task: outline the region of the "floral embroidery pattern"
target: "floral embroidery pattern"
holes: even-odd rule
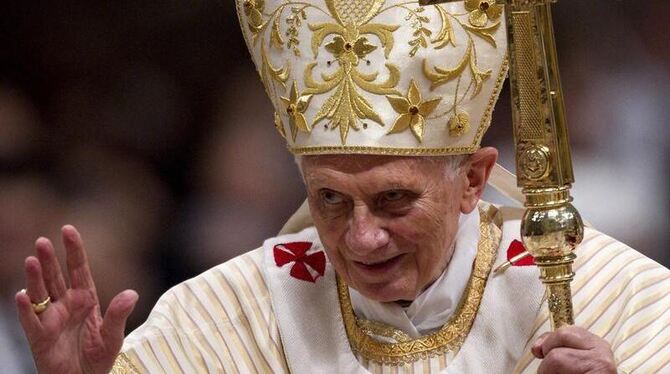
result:
[[[312,95],[299,95],[296,82],[294,81],[288,98],[284,97],[280,98],[284,104],[289,118],[289,126],[292,138],[295,141],[298,131],[302,131],[308,133],[311,131],[311,127],[307,122],[303,113],[304,113],[307,108],[312,97]]]
[[[460,112],[455,115],[449,120],[448,125],[449,131],[449,135],[453,137],[457,137],[461,136],[466,133],[470,130],[470,124],[469,115],[464,112]]]
[[[406,97],[401,96],[391,95],[385,96],[395,111],[400,114],[389,133],[390,134],[398,133],[410,129],[419,142],[422,142],[425,128],[425,117],[431,114],[435,109],[442,99],[441,97],[435,98],[429,100],[423,101],[419,90],[413,79],[412,80]]]
[[[392,33],[398,29],[398,25],[342,23],[341,16],[337,13],[332,14],[338,23],[309,24],[309,29],[314,32],[312,36],[312,49],[315,59],[318,55],[319,48],[327,36],[334,34],[333,40],[325,46],[326,50],[334,56],[340,67],[333,75],[323,75],[323,82],[317,82],[312,75],[312,71],[317,64],[316,62],[309,64],[305,72],[305,84],[307,88],[306,93],[319,94],[335,91],[326,101],[314,118],[314,125],[326,118],[331,120],[327,127],[332,130],[339,128],[341,143],[345,144],[350,129],[359,130],[358,121],[368,119],[384,126],[379,114],[374,110],[366,98],[359,93],[358,88],[374,94],[397,94],[395,87],[398,83],[400,75],[399,69],[395,65],[386,64],[389,74],[388,80],[381,82],[376,81],[377,74],[364,74],[357,69],[362,59],[378,48],[371,44],[365,34],[373,35],[380,39],[386,58],[393,46],[393,38]],[[335,5],[330,7],[331,12],[337,12]]]
[[[248,22],[247,23],[250,31],[255,34],[262,30],[263,20],[262,12],[263,12],[265,3],[264,0],[244,0],[243,4],[244,12],[247,17]]]
[[[405,20],[410,22],[413,29],[413,37],[408,43],[412,48],[409,53],[410,57],[414,57],[418,51],[420,47],[427,48],[428,44],[427,40],[431,37],[432,31],[423,24],[431,21],[427,16],[422,15],[426,8],[420,7],[414,9],[404,8],[408,10],[408,14],[405,18]]]
[[[303,6],[301,7],[295,7],[291,8],[291,15],[286,18],[286,22],[289,26],[289,27],[285,34],[288,39],[287,43],[287,47],[291,49],[295,56],[301,56],[301,53],[298,47],[299,45],[298,35],[302,25],[302,21],[307,20],[307,16],[305,10],[308,6]],[[276,47],[280,48],[284,43],[279,30],[279,18],[276,18],[273,27],[272,39]]]
[[[503,10],[503,6],[496,4],[496,0],[465,0],[465,8],[470,12],[468,19],[471,24],[476,27],[485,27],[489,20],[494,21],[501,17]]]
[[[278,112],[274,122],[281,135],[295,142],[299,133],[312,134],[323,120],[328,122],[318,131],[338,131],[341,145],[346,146],[350,131],[365,131],[373,121],[381,127],[390,126],[386,134],[398,134],[410,131],[418,143],[423,143],[427,121],[445,118],[450,137],[461,137],[471,132],[470,115],[462,106],[478,95],[491,77],[492,70],[481,68],[478,62],[477,49],[482,40],[496,48],[496,39],[502,20],[503,7],[494,0],[462,0],[461,11],[451,12],[452,6],[437,5],[421,7],[411,2],[383,0],[325,0],[309,2],[302,0],[237,0],[242,23],[248,31],[249,47],[254,49],[260,74],[269,96]],[[397,48],[392,58],[396,38],[406,43],[399,53],[406,58],[419,58],[422,68],[417,76],[403,77],[412,70],[402,71],[393,61],[399,57]],[[453,100],[448,103],[439,97],[422,100],[420,87],[425,88],[428,81],[431,92],[443,85],[457,82]],[[389,119],[373,98],[384,97],[398,115],[392,124],[386,123]],[[448,62],[433,60],[430,51],[453,47],[460,52],[449,55]],[[387,12],[406,12],[399,24],[380,22],[378,16]],[[287,51],[296,57],[301,70],[291,66],[293,60],[282,51]],[[319,106],[312,111],[309,107],[315,96]],[[382,60],[382,64],[372,65],[372,61]],[[323,53],[330,59],[317,59]],[[310,22],[317,15],[321,22]],[[398,91],[407,89],[405,96]],[[311,51],[312,62],[307,57]],[[395,33],[404,26],[402,33]],[[310,46],[302,45],[307,40]]]
[[[343,37],[339,35],[332,39],[334,40],[325,46],[328,51],[333,54],[338,61],[348,60],[347,62],[355,66],[359,64],[359,59],[363,59],[367,55],[376,49],[377,47],[369,43],[366,37],[351,37],[356,40],[352,43],[345,40]]]

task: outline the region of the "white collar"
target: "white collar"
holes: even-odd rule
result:
[[[349,288],[351,300],[355,314],[360,318],[381,322],[401,330],[414,338],[430,333],[444,325],[453,314],[460,301],[472,272],[472,265],[476,256],[480,236],[479,223],[479,212],[476,207],[470,214],[462,214],[459,218],[459,225],[455,238],[455,249],[447,268],[433,284],[423,292],[406,309],[395,303],[382,303],[366,298],[354,289]]]

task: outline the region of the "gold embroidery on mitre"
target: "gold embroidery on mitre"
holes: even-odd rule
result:
[[[294,81],[288,98],[284,97],[280,97],[285,106],[285,109],[289,117],[289,126],[292,138],[295,141],[298,131],[309,133],[312,129],[311,127],[305,118],[304,113],[309,105],[312,96],[311,94],[303,95],[299,95],[296,83]]]
[[[393,32],[400,26],[367,23],[362,25],[350,22],[343,25],[342,19],[358,20],[363,11],[357,8],[345,7],[349,11],[346,17],[340,16],[334,0],[327,0],[326,3],[338,23],[309,24],[309,28],[312,32],[312,49],[315,60],[325,38],[330,35],[335,35],[332,41],[325,46],[326,50],[333,55],[339,65],[339,69],[331,75],[322,74],[323,82],[317,82],[312,76],[312,72],[317,62],[310,63],[305,70],[306,93],[315,94],[323,94],[336,90],[325,102],[315,116],[313,126],[325,118],[331,120],[327,127],[332,130],[339,127],[341,144],[345,144],[350,129],[359,130],[358,120],[369,119],[384,127],[383,121],[365,97],[358,92],[357,87],[375,95],[397,94],[396,86],[400,77],[400,72],[397,66],[388,63],[389,76],[386,81],[376,82],[378,73],[367,74],[358,70],[359,62],[378,47],[372,44],[365,35],[373,35],[380,39],[386,58],[393,46]],[[358,2],[352,1],[352,7]]]
[[[269,87],[273,81],[278,83],[284,88],[286,88],[286,83],[288,79],[289,75],[287,67],[279,68],[272,66],[267,55],[266,47],[263,45],[261,45],[261,60],[262,62],[261,79],[265,87]]]
[[[286,139],[286,135],[284,125],[279,114],[275,112],[274,115],[274,122],[276,130],[277,130],[282,137],[282,138]]]
[[[422,142],[426,123],[425,118],[431,114],[443,98],[439,97],[423,101],[421,93],[413,80],[412,80],[406,96],[389,95],[385,96],[395,111],[400,114],[388,134],[393,134],[403,132],[409,128],[420,143]]]
[[[458,4],[424,6],[398,0],[325,0],[306,2],[299,0],[237,0],[237,8],[244,35],[266,90],[279,116],[274,125],[288,127],[278,131],[287,138],[291,152],[304,154],[312,152],[333,153],[340,148],[345,153],[371,153],[375,150],[389,148],[381,154],[453,154],[478,150],[481,136],[489,124],[491,105],[480,99],[470,105],[485,88],[494,104],[500,90],[499,78],[494,85],[489,83],[493,67],[500,67],[501,53],[487,54],[482,66],[478,60],[478,49],[488,44],[497,50],[496,38],[501,41],[502,9],[494,0],[463,1]],[[449,97],[449,101],[436,99],[431,111],[404,116],[388,97],[399,96],[413,84],[422,92],[450,84],[455,84],[439,91],[439,97]],[[305,120],[288,112],[283,98],[290,98],[293,87],[287,84],[290,78],[302,95],[311,95],[312,106],[301,114]],[[457,137],[448,122],[459,113],[465,113],[479,122],[478,127],[470,126]],[[508,66],[503,62],[499,77],[504,78]],[[352,142],[350,135],[353,131],[359,132]],[[430,141],[426,142],[427,123],[429,130]],[[304,137],[296,138],[298,132],[306,133]],[[328,132],[337,130],[333,137]]]
[[[470,127],[469,115],[464,112],[460,112],[462,113],[458,113],[451,118],[448,123],[449,129],[449,135],[453,137],[458,137],[464,134],[469,131]]]
[[[243,4],[244,13],[247,18],[247,25],[250,31],[255,35],[262,30],[263,26],[263,17],[262,13],[264,10],[265,0],[244,0],[242,4]]]
[[[379,9],[385,2],[385,0],[369,0],[365,1],[355,0],[327,0],[326,4],[331,13],[340,24],[352,23],[355,24],[361,24],[365,23],[378,14]]]
[[[344,325],[352,350],[367,360],[381,364],[388,364],[393,365],[406,364],[443,354],[449,351],[457,352],[465,340],[473,324],[483,297],[484,290],[490,272],[496,257],[500,236],[500,231],[492,222],[491,216],[480,208],[480,237],[477,253],[470,278],[458,307],[454,314],[441,329],[434,333],[415,339],[393,343],[386,343],[375,339],[370,335],[371,331],[360,326],[355,315],[346,283],[337,277],[338,294]]]
[[[471,144],[467,146],[450,146],[439,148],[413,147],[384,147],[362,146],[353,145],[349,146],[312,146],[288,147],[290,152],[297,155],[314,155],[337,154],[365,154],[378,155],[401,156],[432,156],[453,155],[468,154],[476,152],[480,148],[479,144],[487,128],[490,123],[494,107],[505,80],[509,67],[508,60],[505,56],[494,88],[494,94],[489,97],[489,101]]]
[[[465,0],[465,8],[470,12],[468,19],[471,25],[478,27],[485,27],[489,20],[494,21],[501,17],[503,10],[503,6],[496,4],[496,0]]]

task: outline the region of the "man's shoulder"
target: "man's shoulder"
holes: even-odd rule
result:
[[[643,297],[654,294],[653,302],[663,306],[663,310],[670,307],[670,294],[666,292],[658,295],[658,290],[666,290],[670,285],[670,270],[642,253],[622,242],[610,236],[595,229],[586,227],[584,238],[576,250],[577,257],[574,264],[575,278],[573,285],[573,292],[576,299],[583,298],[587,300],[603,300],[602,303],[584,301],[584,311],[591,310],[590,306],[597,305],[593,313],[604,310],[612,306],[615,300],[619,300],[622,307]]]
[[[266,282],[262,274],[263,246],[227,261],[173,287],[161,296],[145,323],[129,335],[124,341],[123,356],[136,366],[146,367],[148,372],[159,371],[169,367],[175,369],[174,363],[178,362],[182,372],[210,371],[240,372],[255,371],[280,371],[284,364],[283,350]]]
[[[268,260],[268,253],[274,246],[285,243],[315,240],[316,236],[314,227],[310,227],[298,233],[281,235],[267,239],[261,247],[242,254],[223,263],[213,267],[194,277],[178,284],[167,291],[160,297],[144,325],[130,335],[130,339],[149,328],[157,328],[171,333],[184,334],[201,333],[208,330],[229,326],[248,326],[249,315],[258,316],[263,314],[265,319],[273,312],[267,280],[263,269]]]
[[[245,253],[205,271],[194,277],[178,284],[166,291],[159,299],[145,323],[128,337],[132,340],[133,336],[147,329],[159,329],[165,333],[184,334],[199,333],[219,327],[239,322],[252,302],[255,308],[269,307],[266,283],[263,278],[261,270],[262,252],[262,247]]]

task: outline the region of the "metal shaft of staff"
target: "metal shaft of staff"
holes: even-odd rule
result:
[[[580,215],[572,205],[569,191],[574,181],[563,98],[561,88],[551,12],[551,4],[557,0],[497,0],[505,6],[510,66],[510,81],[516,161],[517,181],[526,198],[526,210],[521,226],[521,237],[526,248],[534,257],[540,271],[540,279],[546,285],[548,307],[553,330],[574,323],[570,283],[574,276],[572,267],[575,257],[573,250],[583,239],[583,224]],[[451,0],[420,0],[421,6],[447,2]]]
[[[572,267],[575,257],[573,250],[583,239],[583,224],[578,212],[572,205],[569,190],[574,181],[565,112],[560,80],[551,13],[551,0],[511,0],[505,4],[507,21],[510,65],[510,77],[518,185],[524,189],[526,211],[521,226],[521,235],[527,250],[533,255],[540,270],[540,278],[546,287],[550,318],[554,329],[574,323],[570,283],[574,276]]]

